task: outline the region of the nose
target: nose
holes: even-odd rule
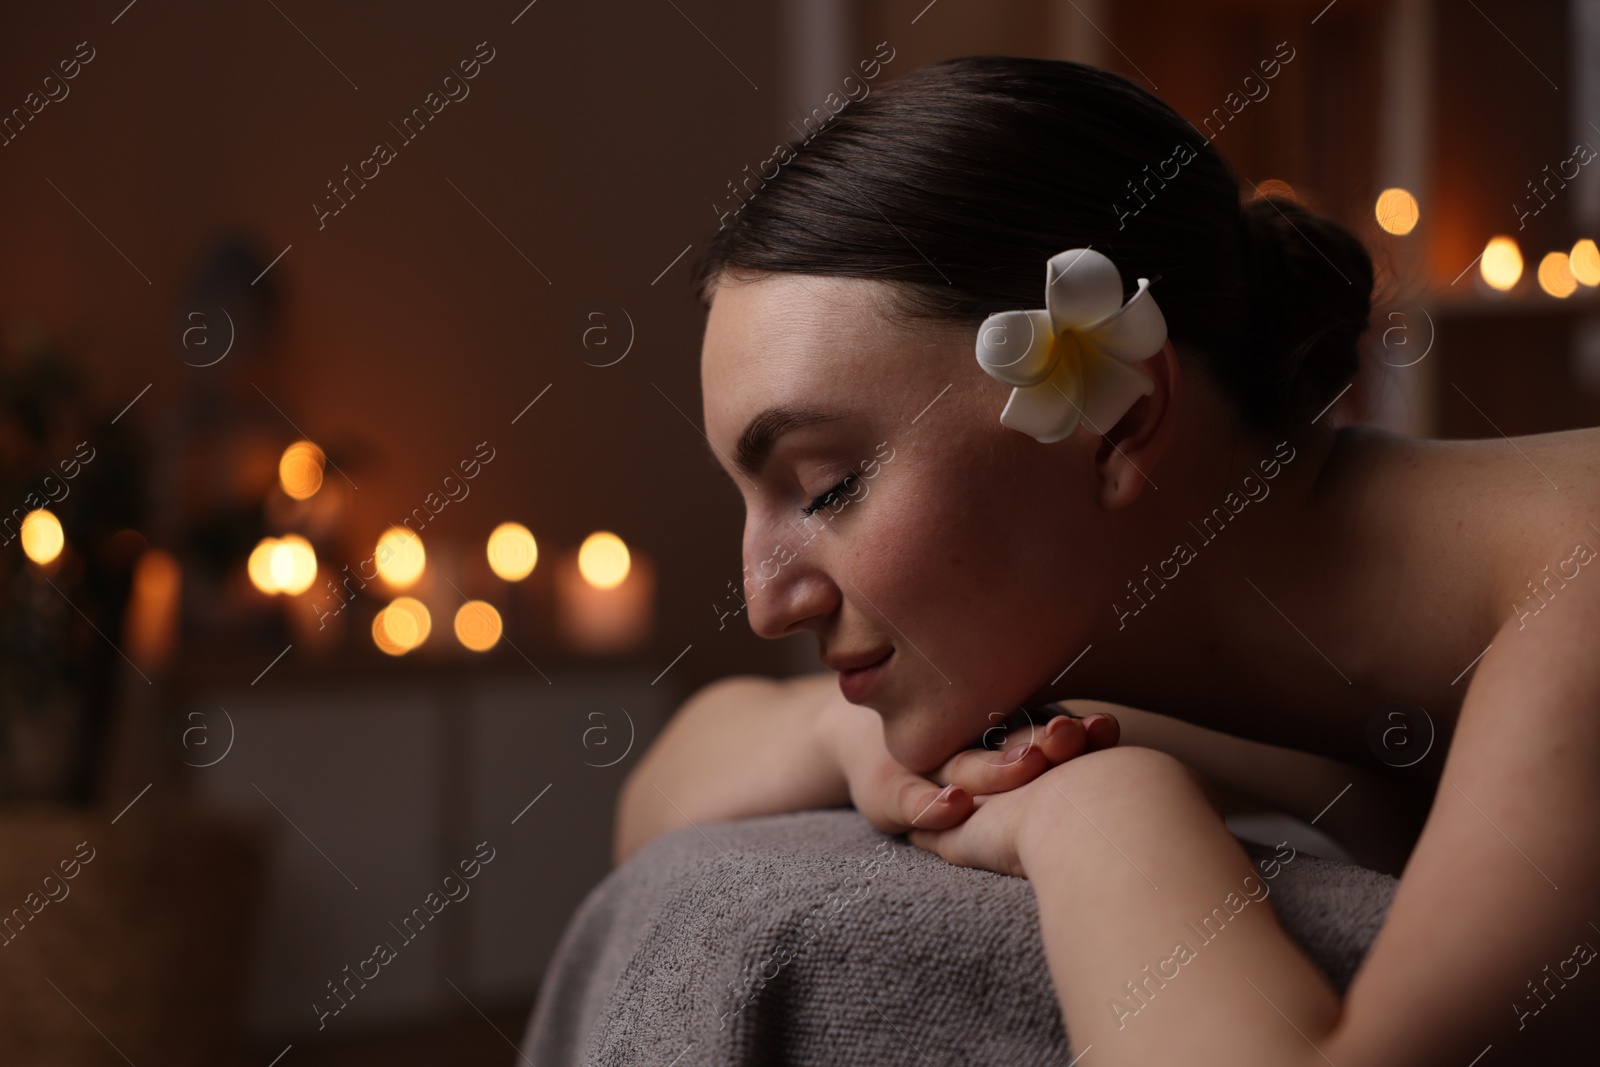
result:
[[[823,621],[838,607],[839,591],[817,560],[818,538],[807,536],[806,531],[785,530],[775,533],[747,524],[744,546],[744,582],[748,619],[753,632],[767,640],[783,637],[802,629],[819,629]]]

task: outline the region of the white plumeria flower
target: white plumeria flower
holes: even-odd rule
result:
[[[1000,416],[1001,423],[1048,444],[1068,437],[1082,420],[1098,435],[1109,431],[1140,397],[1154,391],[1150,377],[1131,365],[1157,354],[1168,339],[1165,320],[1148,289],[1149,279],[1138,278],[1138,291],[1124,305],[1120,273],[1109,257],[1086,248],[1064,251],[1048,260],[1044,309],[1005,311],[988,316],[977,334],[977,361],[990,376],[1015,387]]]

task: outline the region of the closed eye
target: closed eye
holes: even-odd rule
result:
[[[845,492],[856,479],[856,475],[852,474],[835,486],[813,499],[809,505],[800,509],[802,515],[808,517],[823,508],[830,506],[845,496]]]

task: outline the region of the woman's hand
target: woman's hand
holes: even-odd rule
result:
[[[847,779],[852,803],[877,829],[896,834],[921,828],[940,830],[959,825],[986,799],[1018,789],[1053,767],[1086,752],[1115,746],[1121,731],[1115,716],[1097,713],[1081,720],[1065,714],[1053,717],[1043,727],[1026,726],[1008,731],[999,750],[977,748],[962,750],[929,776],[917,775],[895,761],[884,745],[881,717],[872,709],[848,703],[836,695],[816,720]]]
[[[1051,768],[1024,787],[1004,793],[976,796],[973,800],[974,811],[963,821],[947,829],[911,829],[908,834],[909,843],[940,856],[953,865],[983,869],[1018,877],[1027,877],[1019,856],[1018,840],[1023,826],[1042,791],[1054,787],[1056,768]]]
[[[1095,823],[1068,793],[1073,792],[1080,801],[1089,796],[1112,794],[1152,799],[1168,796],[1200,797],[1207,817],[1222,823],[1209,784],[1197,771],[1164,752],[1130,744],[1081,762],[1052,767],[1025,786],[1003,794],[975,797],[975,810],[969,818],[947,829],[914,829],[907,835],[911,844],[937,854],[953,865],[978,868],[1028,879],[1024,856],[1032,856],[1034,863],[1044,851],[1059,851],[1061,819],[1073,820],[1072,809],[1099,832]]]

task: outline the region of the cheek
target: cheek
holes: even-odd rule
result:
[[[1073,584],[1058,526],[1036,507],[1023,507],[1002,488],[959,495],[942,487],[935,491],[876,494],[863,505],[846,573],[859,591],[840,581],[844,594],[880,620],[881,631],[899,647],[896,679],[872,702],[885,716],[885,740],[896,760],[915,770],[931,771],[960,749],[976,742],[986,728],[1011,711],[1054,673],[1071,629],[1064,592]]]
[[[1036,508],[1019,504],[1015,496],[996,491],[979,498],[968,496],[922,514],[903,516],[894,535],[893,550],[884,556],[884,579],[905,592],[907,612],[916,622],[917,633],[907,632],[920,645],[922,631],[943,648],[961,672],[976,677],[1001,673],[1019,661],[1006,650],[1021,650],[1059,623],[1068,609],[1076,566],[1059,524]],[[946,668],[952,682],[961,682]]]

